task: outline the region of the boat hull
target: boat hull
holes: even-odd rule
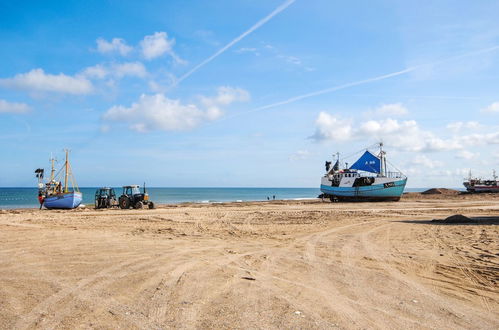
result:
[[[63,193],[51,196],[45,198],[44,203],[44,207],[48,209],[73,209],[77,207],[81,204],[82,200],[82,193],[78,192],[69,192],[67,193]]]
[[[499,186],[495,186],[491,187],[487,186],[475,186],[471,187],[466,187],[467,191],[469,192],[476,193],[474,192],[479,193],[483,192],[486,193],[499,193]]]
[[[341,187],[329,186],[321,184],[321,191],[328,196],[339,200],[362,201],[398,201],[403,193],[407,180],[406,178],[394,181],[387,183],[374,184],[369,186],[349,187]]]

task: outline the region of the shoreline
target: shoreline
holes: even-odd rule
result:
[[[156,191],[149,191],[152,200],[157,204],[203,203],[207,204],[216,203],[257,201],[265,202],[267,197],[277,196],[277,200],[287,200],[316,199],[321,193],[320,188],[243,188],[239,187],[223,188],[174,188],[168,187],[166,188],[150,188],[151,190],[160,189]],[[37,188],[29,187],[7,187],[5,188],[0,188],[0,209],[31,209],[38,208],[39,205],[35,195],[28,192],[35,192]],[[94,204],[93,196],[96,188],[88,187],[83,187],[84,198],[82,203],[88,206]],[[433,188],[407,188],[404,194],[424,191]]]
[[[218,201],[190,201],[174,203],[155,203],[155,208],[175,207],[185,205],[210,205],[231,204],[254,203],[259,203],[286,202],[290,202],[297,201],[295,202],[322,200],[319,198],[293,198],[289,199],[262,200],[248,200]],[[39,206],[16,207],[12,208],[4,208],[0,205],[0,212],[4,211],[21,210],[39,210]],[[90,204],[86,204],[83,206],[79,206],[78,208],[74,209],[63,210],[59,209],[59,211],[68,211],[82,209],[94,209],[94,206]],[[123,210],[118,207],[107,209],[108,210]],[[49,211],[45,207],[40,210],[44,210]],[[148,208],[144,208],[145,211]]]
[[[456,193],[430,194],[424,194],[420,192],[404,192],[400,201],[396,202],[390,201],[366,202],[345,201],[337,203],[333,203],[333,205],[338,204],[352,205],[359,204],[371,204],[376,205],[381,203],[396,204],[406,200],[442,200],[444,199],[469,200],[499,199],[499,193],[472,193],[456,191]],[[245,200],[204,202],[190,201],[174,203],[155,203],[155,209],[173,208],[185,206],[191,206],[195,205],[200,206],[233,205],[261,205],[273,204],[280,205],[285,204],[322,203],[330,203],[328,199],[323,200],[317,197],[315,198],[296,198],[286,199],[264,200]],[[49,210],[45,208],[41,210],[37,207],[22,207],[6,208],[0,207],[0,212],[8,213],[10,211],[56,211],[63,212],[89,210],[96,210],[92,204],[85,204],[85,206],[81,206],[75,209],[64,210],[60,209]],[[111,211],[124,210],[116,207],[108,209],[98,209]],[[135,211],[149,211],[145,207],[144,209]]]

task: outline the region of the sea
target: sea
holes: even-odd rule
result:
[[[277,200],[295,200],[316,198],[321,193],[319,188],[206,188],[156,187],[146,188],[150,198],[155,204],[176,204],[188,202],[201,203],[233,202],[242,201],[263,201],[276,199]],[[28,188],[24,187],[20,188],[9,187],[7,188],[0,188],[0,209],[35,208],[39,206],[37,197],[38,193],[37,188]],[[79,188],[83,195],[83,205],[94,205],[94,199],[95,193],[98,188],[94,187]],[[404,192],[421,192],[429,188],[406,188]],[[117,196],[121,195],[122,187],[114,188]]]

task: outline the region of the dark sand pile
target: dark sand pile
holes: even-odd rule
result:
[[[422,194],[435,194],[452,195],[456,195],[460,193],[458,190],[449,189],[445,188],[431,188],[433,189],[429,189],[421,193]]]
[[[460,214],[456,214],[448,217],[444,219],[436,219],[432,220],[432,222],[447,223],[451,224],[466,223],[473,223],[477,221]]]

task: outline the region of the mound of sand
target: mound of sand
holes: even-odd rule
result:
[[[433,189],[429,189],[421,193],[422,194],[439,194],[450,195],[454,195],[459,194],[459,191],[451,189],[443,188],[431,188]]]
[[[456,214],[448,217],[442,220],[432,220],[433,222],[446,223],[458,224],[459,223],[472,223],[477,221],[467,217],[460,214]]]

